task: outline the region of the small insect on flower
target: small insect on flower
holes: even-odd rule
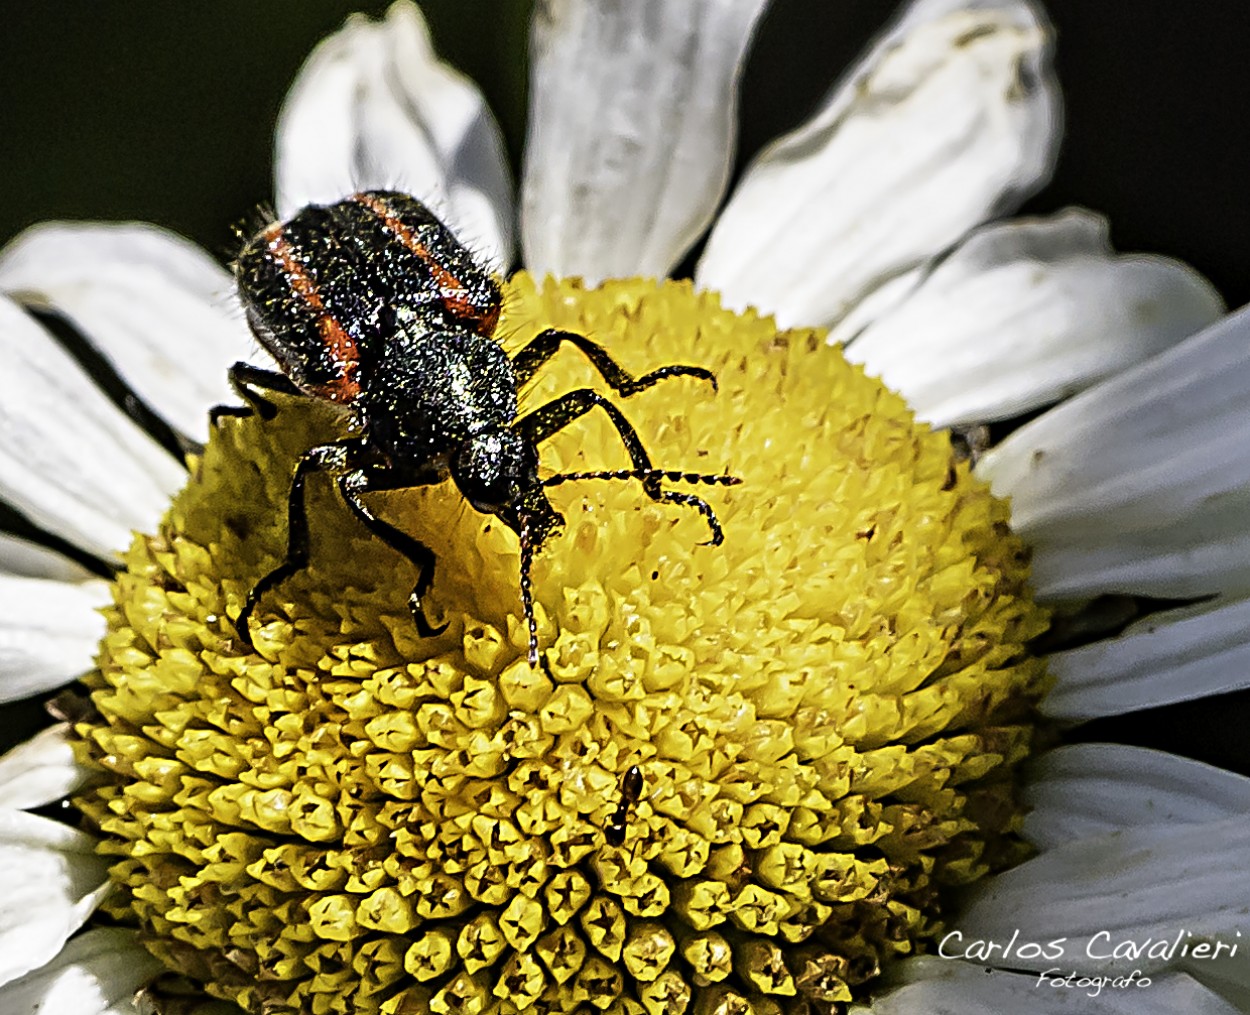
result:
[[[581,480],[639,480],[650,499],[697,509],[710,527],[709,545],[720,545],[724,536],[712,506],[697,496],[664,488],[663,482],[735,485],[737,477],[656,469],[632,425],[613,402],[591,388],[574,389],[518,419],[518,391],[565,342],[581,351],[617,396],[628,397],[670,377],[689,376],[716,386],[714,374],[702,367],[670,364],[636,378],[620,368],[602,347],[582,334],[544,330],[510,358],[494,337],[501,310],[501,285],[424,205],[407,194],[370,190],[328,206],[309,205],[286,221],[269,224],[245,245],[234,267],[251,331],[281,366],[282,374],[237,362],[230,371],[231,385],[250,407],[217,407],[212,418],[256,412],[268,420],[277,410],[262,391],[312,397],[339,405],[347,415],[350,436],[310,448],[296,465],[288,497],[288,533],[285,560],[254,585],[234,623],[241,641],[251,647],[250,623],[262,596],[309,563],[310,544],[304,497],[309,476],[322,471],[333,479],[345,505],[367,529],[413,562],[419,574],[408,603],[422,638],[442,633],[426,617],[423,600],[433,583],[435,556],[426,545],[379,517],[363,498],[369,493],[440,483],[450,477],[474,509],[500,518],[520,539],[520,588],[528,635],[528,662],[538,664],[537,631],[530,576],[533,555],[565,521],[546,497],[546,487]],[[633,468],[539,476],[538,444],[597,407],[606,414],[620,436]]]
[[[604,839],[610,845],[617,847],[623,846],[626,838],[628,817],[631,807],[640,799],[644,785],[644,780],[641,769],[636,765],[632,765],[623,775],[620,782],[620,800],[617,809],[604,826]]]

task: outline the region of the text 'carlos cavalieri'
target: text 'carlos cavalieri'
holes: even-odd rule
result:
[[[1017,928],[1005,942],[988,939],[966,939],[960,931],[951,931],[939,941],[938,953],[941,957],[1010,967],[1014,961],[1038,970],[1040,963],[1070,963],[1070,971],[1059,965],[1039,970],[1037,986],[1080,988],[1090,996],[1098,996],[1103,989],[1143,988],[1151,985],[1151,978],[1142,975],[1143,969],[1159,970],[1182,958],[1207,961],[1237,956],[1242,933],[1236,930],[1230,940],[1226,933],[1222,938],[1201,935],[1184,929],[1169,937],[1147,936],[1136,938],[1100,931],[1085,937],[1061,937],[1038,942],[1024,936]],[[1135,967],[1126,975],[1104,975],[1123,971],[1130,966]]]
[[[1102,962],[1137,962],[1153,959],[1152,964],[1168,964],[1183,958],[1206,960],[1236,956],[1242,932],[1235,931],[1235,940],[1219,940],[1183,929],[1171,937],[1146,937],[1139,939],[1115,936],[1109,931],[1099,931],[1086,938],[1057,938],[1046,941],[1035,941],[1025,938],[1017,928],[1006,942],[983,939],[966,940],[960,931],[950,931],[939,941],[938,954],[943,958],[1006,964],[1013,958],[1028,961],[1042,959],[1053,961],[1076,958],[1090,959]]]

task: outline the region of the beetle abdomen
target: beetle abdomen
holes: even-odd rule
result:
[[[384,341],[395,329],[399,310],[417,312],[427,328],[442,325],[490,336],[497,322],[501,300],[498,281],[476,264],[451,233],[418,200],[403,194],[377,191],[361,193],[329,206],[308,205],[285,223],[271,223],[246,245],[235,263],[239,290],[252,330],[297,386],[310,395],[342,403],[354,403],[361,393],[362,375],[380,358]]]

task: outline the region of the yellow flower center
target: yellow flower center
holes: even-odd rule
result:
[[[223,419],[157,535],[137,538],[119,579],[93,688],[100,719],[78,727],[99,784],[79,801],[115,862],[112,913],[139,928],[154,955],[252,1012],[368,1013],[619,1012],[791,1012],[850,999],[891,958],[914,951],[941,930],[945,892],[1019,856],[1012,770],[1025,753],[1044,671],[1026,646],[1046,625],[1025,591],[1027,553],[1007,528],[1008,510],[953,457],[948,437],[914,421],[904,403],[809,330],[777,332],[770,319],[730,313],[683,283],[612,282],[595,289],[516,276],[501,331],[510,350],[548,326],[592,335],[632,374],[679,362],[715,370],[720,393],[692,378],[671,378],[619,403],[659,468],[741,476],[741,486],[698,488],[723,522],[725,543],[711,547],[698,512],[649,499],[638,482],[567,483],[549,490],[566,523],[533,563],[542,665],[529,667],[518,587],[518,539],[502,522],[472,510],[451,484],[369,496],[377,512],[436,552],[431,615],[449,626],[438,638],[419,638],[407,605],[414,569],[356,522],[323,476],[309,483],[310,564],[263,596],[254,619],[256,653],[245,651],[231,623],[252,586],[284,558],[291,470],[305,449],[345,433],[332,408],[304,399],[279,399],[278,417]],[[605,417],[586,415],[541,446],[545,471],[628,468],[621,440]],[[523,399],[524,412],[573,387],[603,385],[575,349],[561,349]]]

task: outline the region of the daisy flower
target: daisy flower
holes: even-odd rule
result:
[[[436,551],[432,601],[446,630],[419,638],[406,605],[413,569],[355,524],[329,486],[308,490],[311,560],[261,601],[248,647],[232,624],[253,586],[284,559],[292,468],[303,453],[346,425],[330,405],[275,395],[277,415],[207,419],[210,406],[233,401],[226,367],[258,356],[220,265],[185,241],[150,225],[48,224],[28,230],[0,254],[0,332],[8,378],[0,407],[0,494],[36,527],[100,562],[109,580],[27,540],[0,541],[0,691],[8,701],[53,693],[61,722],[0,759],[0,1009],[94,1014],[181,1007],[197,1011],[447,1013],[606,1011],[629,1013],[1246,1011],[1250,780],[1164,753],[1108,744],[1055,745],[1060,727],[1247,686],[1250,317],[1224,312],[1209,283],[1175,260],[1113,252],[1102,219],[1077,208],[1042,219],[1003,219],[1048,178],[1061,128],[1044,13],[1025,0],[915,0],[834,88],[810,122],[762,151],[730,193],[737,81],[765,0],[611,3],[547,0],[534,14],[532,103],[523,177],[515,201],[495,124],[474,86],[436,58],[417,7],[400,1],[380,23],[355,18],[316,48],[292,88],[277,129],[278,214],[364,190],[403,188],[429,203],[487,264],[526,267],[507,283],[499,337],[511,352],[546,327],[588,334],[635,375],[672,362],[710,367],[720,389],[674,377],[619,402],[660,468],[740,476],[742,485],[708,494],[727,538],[707,547],[701,519],[623,482],[551,488],[566,525],[533,562],[541,666],[529,666],[518,601],[516,537],[443,485],[378,496],[376,510]],[[1095,630],[1041,659],[1037,638],[1109,595],[1187,603],[1120,630]],[[46,330],[53,317],[74,327],[128,392],[168,424],[163,442],[139,429]],[[546,470],[587,471],[624,465],[616,432],[590,418],[542,445]],[[597,379],[568,349],[541,371],[521,410]],[[971,466],[946,431],[1032,416]],[[691,281],[665,280],[705,236]]]

